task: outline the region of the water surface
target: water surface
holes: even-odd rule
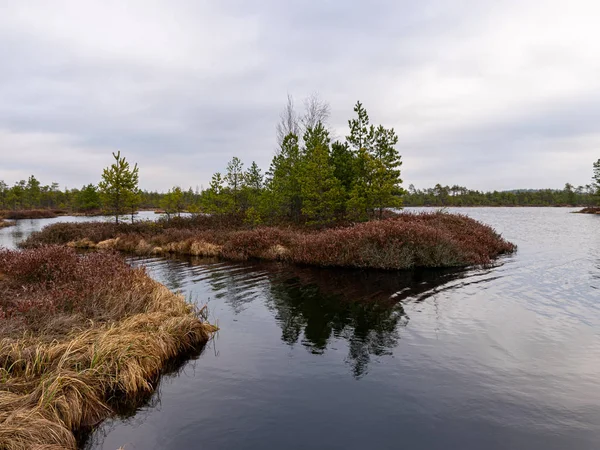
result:
[[[86,442],[87,449],[255,449],[365,449],[598,449],[600,443],[600,217],[572,214],[568,208],[464,208],[457,210],[490,224],[519,247],[518,254],[502,258],[495,268],[448,271],[384,272],[324,270],[273,263],[236,264],[213,260],[189,259],[134,258],[131,263],[147,265],[150,275],[202,305],[206,302],[221,331],[197,358],[183,365],[177,373],[163,378],[157,395],[130,416],[106,421]],[[0,230],[0,243],[6,243],[8,229]]]

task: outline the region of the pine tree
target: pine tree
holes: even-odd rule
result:
[[[180,216],[182,211],[185,209],[184,200],[184,194],[182,190],[179,186],[175,186],[166,193],[161,199],[159,203],[160,208],[163,209],[169,220],[172,214],[176,214]]]
[[[370,125],[368,113],[360,101],[357,101],[353,111],[357,114],[357,118],[348,121],[350,129],[350,135],[346,137],[347,141],[357,153],[362,148],[367,150],[371,150],[373,143],[375,130],[373,126]]]
[[[566,183],[564,189],[564,202],[569,205],[575,206],[577,201],[576,197],[577,197],[575,192],[573,189],[573,185],[569,183]]]
[[[231,198],[228,194],[227,190],[224,186],[224,181],[220,172],[218,172],[213,175],[209,188],[203,192],[201,201],[203,208],[206,213],[218,215],[227,213],[231,211]]]
[[[137,187],[136,189],[129,191],[125,194],[125,207],[129,212],[131,216],[131,223],[134,224],[134,216],[141,202],[141,192]]]
[[[600,159],[598,159],[593,165],[593,185],[595,189],[596,200],[598,205],[600,205]]]
[[[256,191],[260,191],[263,186],[263,176],[260,169],[254,160],[251,165],[245,173],[244,175],[245,185],[246,186]]]
[[[88,184],[81,189],[76,196],[75,199],[76,208],[81,211],[90,211],[98,209],[101,207],[101,203],[100,196],[96,187],[92,184]]]
[[[372,180],[372,173],[374,170],[375,161],[365,148],[360,148],[355,161],[355,177],[352,188],[349,194],[349,198],[347,204],[347,213],[351,219],[361,221],[370,219],[372,209],[370,206],[371,202]]]
[[[139,174],[137,162],[132,169],[124,157],[121,157],[120,151],[112,154],[116,162],[103,170],[102,179],[98,185],[104,206],[115,216],[116,223],[119,223],[119,216],[125,212],[127,207],[135,207],[136,202],[139,198],[138,191]]]
[[[260,209],[261,205],[261,196],[263,188],[263,176],[260,169],[254,160],[251,165],[244,174],[244,186],[242,190],[242,211],[244,212],[246,221],[255,224],[260,223],[261,219]]]
[[[243,164],[239,158],[233,157],[227,166],[227,171],[225,178],[229,189],[228,192],[231,197],[231,203],[233,207],[233,212],[236,213],[241,210],[241,193],[244,183],[244,177]]]
[[[7,184],[2,180],[0,180],[0,209],[7,209],[8,207],[7,199],[8,191],[9,189]]]
[[[299,178],[299,173],[301,156],[298,141],[298,137],[294,134],[288,134],[283,141],[279,152],[273,159],[267,177],[267,190],[264,200],[264,209],[275,214],[275,216],[283,216],[297,222],[300,220],[302,205],[301,188]]]
[[[347,143],[343,143],[336,141],[331,145],[330,162],[334,169],[334,175],[341,183],[345,191],[349,193],[356,177],[355,169],[356,163],[355,165],[356,156]]]
[[[35,177],[36,176],[31,175],[28,179],[26,187],[26,206],[29,208],[36,208],[40,207],[41,194],[40,183]]]
[[[365,207],[369,210],[367,215],[373,217],[377,211],[378,218],[382,218],[384,209],[388,207],[400,207],[402,193],[400,173],[401,159],[399,152],[395,149],[398,139],[394,129],[387,129],[380,125],[376,128],[370,124],[368,114],[360,102],[357,103],[354,109],[358,117],[349,121],[350,131],[347,141],[358,153],[360,161],[356,165],[358,172],[354,175],[364,185],[352,190],[352,208],[355,212],[360,211]],[[364,217],[362,211],[359,217]]]
[[[341,210],[344,202],[344,191],[340,181],[334,176],[334,168],[331,164],[329,146],[330,139],[328,133],[320,122],[313,128],[308,128],[304,135],[305,147],[304,157],[301,167],[301,176],[300,180],[302,199],[302,213],[308,219],[309,223],[326,223],[332,221]]]

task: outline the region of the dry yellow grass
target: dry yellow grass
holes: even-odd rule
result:
[[[137,272],[136,281],[121,298],[115,298],[114,302],[133,302],[139,305],[136,313],[126,314],[111,312],[118,320],[78,322],[66,333],[47,336],[37,333],[24,333],[19,336],[6,332],[0,341],[0,449],[13,450],[38,449],[77,449],[77,444],[73,432],[95,425],[113,413],[112,399],[135,401],[153,392],[160,374],[168,361],[193,350],[207,341],[216,328],[206,323],[197,309],[162,285]],[[48,324],[43,330],[52,330]]]
[[[10,227],[16,225],[16,223],[15,221],[7,220],[0,218],[0,228]]]
[[[96,246],[99,249],[111,249],[115,248],[118,243],[119,239],[115,238],[116,239],[110,239],[99,242]]]
[[[203,241],[193,241],[191,245],[190,244],[189,254],[193,256],[212,257],[216,257],[221,256],[222,246],[217,245]]]
[[[272,246],[265,252],[261,255],[263,259],[274,260],[285,260],[289,257],[290,253],[289,249],[281,245],[277,244],[277,245]]]
[[[190,240],[171,242],[167,243],[163,246],[155,246],[148,242],[142,238],[138,240],[129,240],[124,244],[119,238],[102,241],[97,244],[86,238],[68,242],[66,245],[71,248],[84,249],[117,250],[127,251],[139,255],[159,255],[172,254],[187,255],[205,257],[218,257],[222,255],[222,246],[200,240]],[[281,246],[275,246],[270,251],[269,255],[274,255],[269,259],[281,259],[289,252]]]
[[[97,245],[89,239],[88,238],[84,238],[76,241],[72,241],[68,243],[67,244],[68,247],[80,249],[93,249],[97,248]]]

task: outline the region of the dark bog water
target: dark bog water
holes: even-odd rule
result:
[[[467,208],[458,210],[490,224],[520,247],[517,254],[500,260],[498,266],[487,270],[396,272],[392,273],[328,270],[273,264],[235,264],[219,261],[175,259],[135,259],[134,264],[145,264],[153,277],[209,308],[221,331],[199,356],[162,379],[158,393],[130,416],[105,422],[85,443],[88,449],[245,449],[399,449],[600,449],[600,217],[570,214],[568,209],[537,208]],[[0,231],[1,239],[10,229]]]

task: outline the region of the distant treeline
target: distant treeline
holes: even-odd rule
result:
[[[597,204],[596,187],[591,185],[575,187],[567,182],[562,190],[552,189],[499,191],[485,192],[470,189],[460,186],[443,186],[439,184],[432,188],[420,190],[411,185],[403,198],[405,206],[588,206]]]
[[[98,186],[93,184],[84,185],[80,188],[60,189],[59,184],[55,183],[48,185],[43,185],[32,175],[26,180],[22,180],[9,187],[4,181],[0,180],[0,210],[8,210],[12,211],[42,209],[63,210],[82,213],[100,211],[103,206]],[[160,201],[165,197],[164,193],[145,191],[139,191],[140,200],[139,208],[159,208]],[[196,204],[200,196],[200,192],[190,189],[181,193],[186,204]]]
[[[426,189],[417,189],[411,184],[401,199],[405,206],[590,206],[598,204],[593,185],[575,187],[567,183],[563,190],[551,189],[500,191],[483,192],[459,186],[437,186]],[[237,190],[232,191],[228,186],[224,186],[223,180],[213,183],[208,190],[202,191],[190,188],[186,190],[175,188],[166,193],[145,190],[139,191],[139,209],[162,209],[171,215],[186,211],[226,212],[239,206],[247,212],[250,205],[258,205],[260,192],[264,194],[264,180],[255,164],[248,170],[240,175],[244,178]],[[10,187],[0,179],[0,210],[57,209],[83,213],[102,211],[102,204],[98,186],[91,184],[78,188],[60,190],[58,184],[42,185],[32,174],[27,181],[23,180]],[[226,178],[231,179],[231,174],[227,173]],[[233,162],[239,165],[239,160]]]
[[[592,206],[597,204],[594,187],[590,185],[574,187],[568,182],[562,190],[550,189],[482,192],[459,186],[437,186],[426,189],[416,189],[412,184],[402,197],[404,206]],[[253,165],[243,176],[245,180],[239,188],[240,192],[232,192],[222,184],[214,183],[209,190],[203,192],[198,189],[183,190],[175,188],[166,193],[145,190],[139,191],[141,209],[165,209],[170,215],[185,211],[197,212],[204,210],[216,212],[225,212],[234,206],[237,200],[247,212],[247,205],[258,203],[257,194],[264,191],[264,181],[257,167]],[[58,184],[42,185],[32,174],[27,181],[23,180],[10,187],[0,179],[0,210],[58,209],[81,213],[101,211],[103,206],[97,186],[91,184],[78,188],[60,190]],[[247,181],[255,181],[252,187]]]

